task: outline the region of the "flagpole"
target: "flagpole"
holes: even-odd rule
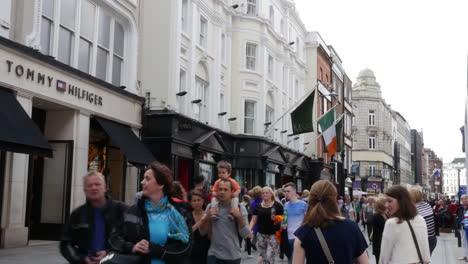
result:
[[[281,120],[282,120],[283,117],[294,109],[308,97],[312,92],[316,91],[316,88],[315,88],[308,92],[303,96],[293,105],[286,111],[272,124],[265,130],[264,135],[265,135]],[[317,96],[316,94],[315,97]],[[317,85],[316,86],[317,88]]]

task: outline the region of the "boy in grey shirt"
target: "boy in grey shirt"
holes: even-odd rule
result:
[[[202,220],[202,223],[200,227],[200,232],[205,234],[211,231],[211,244],[208,253],[208,264],[214,264],[218,263],[218,259],[224,263],[231,263],[236,264],[241,262],[241,250],[239,246],[239,236],[245,238],[250,236],[250,232],[248,227],[247,212],[244,207],[231,207],[232,187],[232,183],[228,180],[221,180],[219,184],[217,198],[219,202],[218,208],[212,208],[209,204],[206,210],[206,214]],[[215,214],[218,215],[218,221],[213,221],[210,217]],[[235,221],[229,220],[229,214],[235,219]]]

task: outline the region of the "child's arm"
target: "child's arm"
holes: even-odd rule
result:
[[[240,189],[238,190],[233,192],[232,197],[238,197],[240,193],[241,190]]]

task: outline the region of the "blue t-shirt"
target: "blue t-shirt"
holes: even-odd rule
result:
[[[287,211],[287,223],[288,239],[295,239],[294,233],[301,225],[305,214],[307,210],[307,203],[301,200],[296,201],[295,203],[287,202],[284,207],[284,211]]]
[[[91,255],[88,257],[94,257],[93,253],[105,250],[106,234],[106,227],[105,220],[102,214],[102,208],[93,208],[94,218],[94,228],[92,236],[90,249],[92,253],[88,254]]]
[[[335,219],[335,225],[333,226],[321,229],[331,253],[335,264],[350,264],[354,258],[359,257],[368,247],[367,243],[361,231],[355,222],[346,219],[342,221]],[[318,239],[313,228],[309,226],[301,226],[295,233],[296,237],[301,240],[301,246],[304,248],[307,261],[307,264],[324,264],[328,263],[327,259],[321,247]]]

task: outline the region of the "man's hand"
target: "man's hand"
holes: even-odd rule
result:
[[[91,259],[97,263],[107,255],[106,251],[100,251],[98,252],[97,252],[95,257],[91,257],[93,258]]]
[[[148,254],[149,252],[149,242],[146,240],[144,239],[142,240],[133,246],[132,253],[137,253]]]
[[[98,264],[98,261],[91,260],[89,257],[85,257],[85,263],[88,264]]]
[[[212,215],[216,215],[218,214],[218,210],[215,208],[210,208],[210,209],[207,214],[206,216],[209,220]]]
[[[234,216],[236,218],[242,217],[242,216],[238,207],[231,207],[230,212],[230,214]]]
[[[287,228],[287,224],[282,224],[281,227],[282,229],[286,230]]]

